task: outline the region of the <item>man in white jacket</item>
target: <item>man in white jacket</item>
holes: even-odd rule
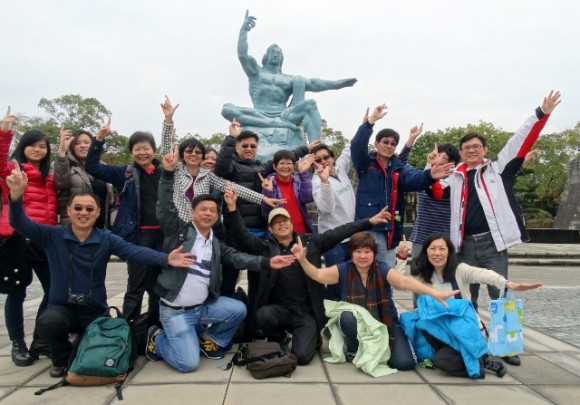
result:
[[[507,248],[529,241],[513,187],[516,176],[523,163],[525,157],[539,136],[553,110],[560,102],[560,92],[551,91],[532,116],[527,119],[508,141],[493,161],[485,157],[488,151],[485,138],[481,134],[473,133],[465,135],[460,141],[460,153],[462,161],[448,178],[441,180],[432,187],[435,198],[443,198],[445,194],[450,197],[451,211],[450,236],[461,261],[473,266],[492,269],[507,279],[508,275],[508,263]],[[476,310],[480,284],[472,284],[471,289],[472,302]],[[491,299],[497,299],[500,291],[495,287],[488,284],[488,291]],[[520,365],[519,357],[505,359],[508,364]]]

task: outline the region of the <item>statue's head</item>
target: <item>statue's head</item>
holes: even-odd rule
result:
[[[280,70],[282,66],[284,58],[283,52],[280,47],[276,44],[271,44],[267,49],[262,59],[262,66],[270,65],[270,64],[279,66]]]

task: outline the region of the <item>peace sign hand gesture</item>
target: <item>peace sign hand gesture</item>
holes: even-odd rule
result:
[[[273,184],[271,178],[265,178],[260,174],[262,173],[258,173],[259,178],[262,183],[262,188],[270,192],[274,191],[273,190]]]
[[[20,167],[17,161],[13,159],[12,163],[14,167],[12,170],[10,175],[6,177],[6,183],[10,190],[10,198],[12,201],[16,201],[21,198],[24,193],[25,188],[28,182],[28,179],[26,173],[21,171]]]

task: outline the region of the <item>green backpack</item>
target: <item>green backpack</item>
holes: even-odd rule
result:
[[[115,383],[118,398],[122,400],[121,387],[133,365],[133,361],[136,357],[136,352],[130,327],[126,320],[122,318],[120,311],[115,307],[110,307],[105,315],[94,320],[86,329],[79,344],[74,359],[68,368],[66,377],[62,381],[47,389],[39,390],[35,395],[39,395],[48,390],[53,389],[61,385],[92,386]],[[107,316],[110,309],[114,309],[118,315],[115,319]]]

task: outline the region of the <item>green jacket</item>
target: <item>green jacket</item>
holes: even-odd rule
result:
[[[180,245],[184,247],[183,252],[191,252],[197,236],[197,232],[192,222],[186,222],[181,219],[173,201],[174,181],[174,172],[164,171],[159,182],[158,199],[156,213],[165,237],[163,248],[165,252],[169,252]],[[247,269],[251,271],[259,271],[263,269],[270,269],[268,258],[241,253],[228,246],[214,236],[212,244],[212,254],[208,300],[215,300],[219,295],[222,279],[222,265],[228,265],[238,269]],[[168,267],[163,269],[158,278],[154,291],[161,297],[172,302],[177,296],[183,285],[187,276],[187,270],[179,268]]]

